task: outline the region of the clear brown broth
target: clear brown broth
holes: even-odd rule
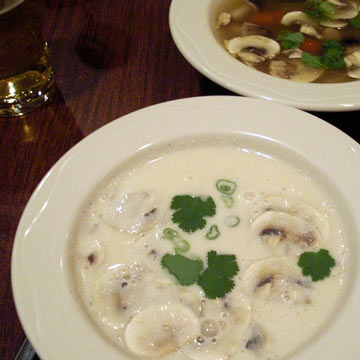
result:
[[[261,11],[268,10],[282,10],[286,12],[295,11],[304,11],[305,1],[260,0],[261,4]],[[233,19],[230,24],[214,30],[214,34],[223,47],[224,40],[228,40],[237,36],[240,36],[240,29],[242,24],[248,20],[246,19],[254,14],[250,12],[249,16],[243,19],[245,20],[240,22]],[[314,82],[319,83],[336,83],[356,81],[358,80],[348,77],[347,74],[346,69],[339,69],[337,70],[328,69]],[[221,11],[230,12],[239,7],[244,3],[244,0],[223,0],[220,4],[216,12],[216,18]],[[342,39],[355,38],[360,41],[360,31],[348,25],[341,30]],[[270,32],[269,37],[276,39],[276,36],[281,30],[298,31],[298,26],[289,27],[281,24],[267,29]],[[253,67],[262,72],[269,74],[269,59],[264,62],[256,65]],[[275,58],[279,60],[284,60],[288,59],[285,55],[279,54]],[[355,0],[353,1],[360,5],[360,0]]]

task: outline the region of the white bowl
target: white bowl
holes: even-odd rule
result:
[[[58,161],[37,187],[26,207],[16,233],[12,261],[12,283],[15,302],[20,319],[26,333],[42,360],[87,360],[91,359],[116,360],[127,358],[100,334],[82,307],[72,286],[68,248],[73,226],[82,205],[99,182],[133,154],[147,147],[179,138],[221,134],[239,137],[242,141],[255,149],[290,161],[308,173],[330,193],[339,212],[349,240],[349,276],[340,307],[325,329],[309,346],[292,356],[291,360],[356,360],[359,354],[360,310],[358,303],[360,296],[360,282],[358,274],[360,218],[360,193],[358,189],[360,174],[360,146],[345,134],[321,120],[297,109],[260,100],[228,96],[192,98],[168,102],[138,111],[114,121],[93,133],[75,146]]]
[[[360,81],[332,84],[300,83],[274,77],[251,68],[230,56],[214,37],[211,24],[214,20],[214,14],[221,0],[172,0],[169,18],[172,37],[179,50],[189,63],[205,76],[222,86],[238,94],[270,100],[303,109],[317,111],[347,111],[360,109]]]

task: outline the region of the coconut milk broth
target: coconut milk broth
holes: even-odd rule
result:
[[[89,200],[79,218],[74,257],[74,271],[79,294],[90,316],[102,332],[117,346],[125,352],[129,352],[124,336],[127,324],[137,313],[155,304],[184,302],[188,305],[199,300],[207,310],[200,320],[222,321],[216,308],[219,304],[228,309],[245,300],[249,302],[251,309],[249,320],[234,340],[239,345],[230,358],[249,360],[273,360],[284,359],[314,339],[329,324],[342,296],[345,277],[347,246],[338,216],[332,202],[308,175],[286,163],[270,156],[236,146],[203,143],[199,145],[186,146],[171,144],[171,150],[153,156],[143,161],[132,162],[123,168],[109,181],[101,186]],[[266,206],[272,205],[268,195],[305,202],[318,210],[324,217],[329,225],[329,238],[322,246],[330,251],[337,264],[330,277],[325,280],[303,287],[310,301],[287,301],[283,298],[255,296],[245,281],[249,268],[263,259],[286,257],[291,266],[296,266],[297,257],[304,249],[296,247],[288,249],[282,245],[276,247],[265,245],[252,229],[253,222]],[[221,254],[235,254],[240,270],[235,280],[235,287],[225,299],[208,300],[198,285],[180,286],[171,274],[161,267],[160,260],[164,253],[174,253],[173,245],[162,237],[162,232],[167,226],[177,230],[190,242],[190,249],[184,256],[202,258],[206,264],[206,252],[214,250]],[[138,232],[118,231],[104,220],[103,204],[115,189],[126,194],[145,191],[156,198],[158,218],[154,227]],[[216,216],[208,220],[208,226],[191,234],[182,232],[171,220],[171,211],[169,207],[172,197],[179,194],[188,194],[212,196],[217,206]],[[107,277],[113,270],[131,267],[135,272],[141,268],[143,282],[137,296],[130,305],[136,307],[126,320],[119,315],[119,311],[127,311],[114,304],[112,280]],[[228,358],[226,347],[214,348],[215,358],[211,352],[197,355],[189,350],[190,344],[182,346],[165,357],[172,359],[202,359]],[[232,179],[237,185],[237,190],[234,194],[234,206],[228,209],[214,185],[219,178]],[[207,240],[205,235],[210,224],[218,224],[222,234],[215,240]],[[240,217],[240,224],[232,229],[224,224],[227,217],[235,214]],[[260,333],[265,339],[260,346],[250,347],[255,334]],[[99,301],[98,292],[105,288],[105,295]],[[191,300],[178,297],[184,291]],[[123,288],[127,278],[116,286]],[[232,338],[234,330],[225,335]]]
[[[223,47],[223,41],[239,36],[241,32],[241,26],[249,17],[255,13],[255,10],[250,12],[240,20],[233,20],[230,24],[213,30],[215,36]],[[255,0],[254,3],[261,3],[261,11],[268,10],[282,10],[286,12],[295,11],[304,11],[305,5],[305,1],[293,1],[271,0],[261,0],[257,2]],[[356,79],[351,78],[346,75],[346,69],[342,69],[336,70],[328,69],[314,82],[319,83],[336,83],[356,81]],[[220,2],[214,17],[217,19],[219,13],[225,11],[230,13],[241,6],[244,2],[244,0],[224,0]],[[346,28],[341,29],[342,39],[360,39],[360,31],[349,26],[344,27]],[[276,34],[285,29],[291,31],[295,32],[299,30],[299,26],[285,26],[280,24],[271,28],[267,28],[270,32],[269,37],[276,39]],[[269,61],[265,61],[264,63],[256,64],[254,68],[269,75]],[[280,53],[275,58],[281,60],[287,60],[286,56]],[[360,0],[354,0],[354,2],[360,5]]]

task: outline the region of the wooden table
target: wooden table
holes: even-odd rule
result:
[[[56,80],[56,92],[54,101],[49,105],[27,116],[12,119],[0,118],[0,166],[1,170],[0,183],[0,319],[0,360],[10,360],[14,358],[25,337],[13,303],[10,279],[10,259],[16,228],[23,210],[37,184],[56,161],[75,144],[98,128],[123,115],[143,107],[170,100],[194,96],[215,95],[234,95],[202,76],[181,55],[172,41],[168,23],[170,0],[43,0],[44,14],[44,34],[48,42]],[[359,142],[360,131],[355,129],[360,112],[338,113],[313,113],[345,132]]]

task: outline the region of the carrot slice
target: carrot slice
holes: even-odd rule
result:
[[[300,48],[300,49],[313,55],[319,55],[321,51],[322,42],[320,40],[313,38],[305,38],[305,40],[301,43]]]
[[[276,10],[268,10],[266,11],[260,12],[255,14],[250,17],[248,21],[257,25],[264,27],[269,27],[280,24],[281,18],[285,15],[286,11]]]

